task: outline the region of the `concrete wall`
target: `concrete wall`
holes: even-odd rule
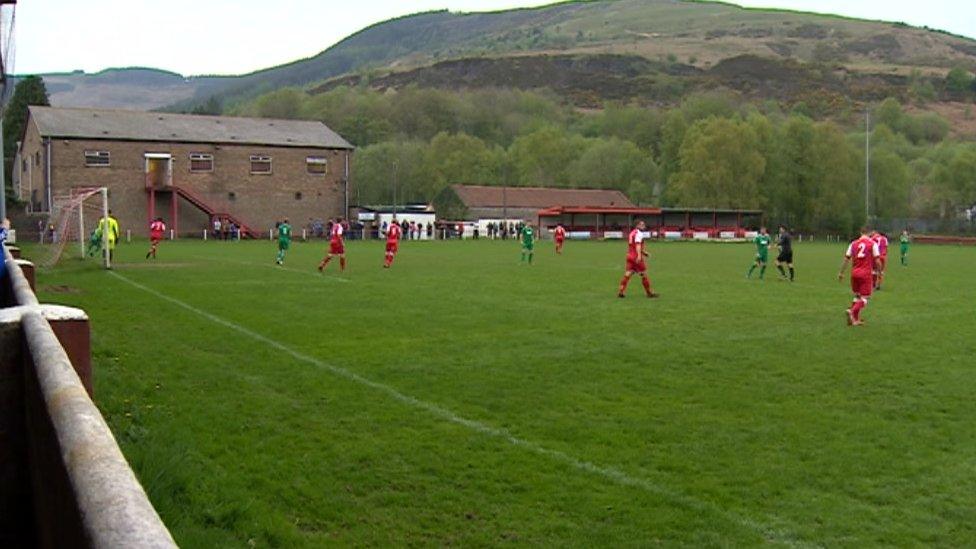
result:
[[[73,187],[109,187],[111,207],[123,230],[131,229],[133,236],[148,236],[148,194],[146,190],[145,153],[169,153],[173,159],[172,183],[188,190],[222,212],[234,215],[256,230],[265,231],[274,226],[275,221],[287,217],[297,226],[309,218],[326,219],[346,215],[344,178],[347,159],[350,163],[352,151],[335,149],[227,144],[198,144],[53,138],[51,142],[51,182],[54,195],[65,194]],[[29,121],[21,151],[24,158],[45,154],[45,145],[33,121]],[[199,234],[206,224],[199,215],[188,213],[185,218],[181,213],[177,224],[182,234]],[[206,153],[214,156],[214,171],[207,173],[190,172],[190,153]],[[272,174],[251,174],[250,155],[272,156]],[[103,167],[85,166],[85,150],[110,152],[110,165]],[[328,158],[327,172],[323,175],[307,173],[306,158],[310,156]],[[169,198],[157,193],[156,213],[172,227]],[[190,212],[196,208],[182,199],[178,210]],[[38,171],[33,176],[35,190],[38,182]],[[28,179],[22,176],[26,190]]]

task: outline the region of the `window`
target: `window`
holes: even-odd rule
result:
[[[272,159],[270,156],[254,155],[250,155],[250,173],[255,174],[272,174]]]
[[[190,172],[212,172],[214,168],[213,154],[205,153],[190,153]]]
[[[319,175],[325,175],[327,172],[327,159],[324,157],[314,157],[310,156],[306,158],[306,166],[308,174]]]
[[[84,151],[85,161],[85,165],[89,167],[93,167],[110,166],[110,153],[107,151],[89,151]]]

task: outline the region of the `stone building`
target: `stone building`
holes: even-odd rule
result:
[[[79,188],[108,187],[111,208],[124,229],[130,229],[133,235],[147,235],[149,219],[159,215],[180,235],[200,235],[216,216],[234,223],[251,233],[262,234],[285,216],[294,224],[347,215],[350,192],[350,164],[353,146],[323,124],[313,121],[260,119],[111,110],[39,107],[31,106],[13,170],[15,191],[31,212],[49,212],[58,199]]]

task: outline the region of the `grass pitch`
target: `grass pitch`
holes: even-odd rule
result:
[[[382,270],[382,243],[348,243],[349,270],[339,278],[334,261],[324,277],[314,270],[325,243],[295,243],[284,268],[275,267],[273,243],[164,242],[156,262],[143,261],[143,244],[122,245],[113,274],[73,259],[38,276],[41,299],[85,308],[92,318],[96,398],[125,453],[178,542],[183,546],[472,545],[520,544],[572,546],[715,545],[976,545],[976,378],[975,249],[915,246],[907,270],[893,257],[886,288],[869,302],[864,329],[844,325],[850,286],[835,279],[844,245],[797,244],[797,282],[777,282],[771,267],[764,282],[744,279],[754,248],[746,245],[652,244],[651,274],[662,299],[647,300],[635,279],[625,300],[615,298],[626,244],[569,242],[562,257],[540,242],[534,266],[520,265],[516,242],[405,242],[393,270]]]

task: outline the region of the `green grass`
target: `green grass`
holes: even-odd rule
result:
[[[896,545],[976,545],[976,439],[975,316],[974,249],[915,246],[910,269],[891,265],[888,286],[869,303],[866,328],[848,328],[842,319],[849,288],[835,279],[843,245],[797,245],[798,282],[745,280],[752,248],[744,245],[652,244],[651,272],[661,300],[643,299],[637,279],[625,300],[614,298],[625,251],[622,243],[570,243],[561,258],[542,242],[533,266],[520,265],[514,242],[405,243],[393,270],[383,270],[380,243],[349,243],[350,268],[344,278],[314,272],[324,245],[296,243],[283,270],[274,266],[272,243],[164,242],[157,263],[145,263],[143,244],[122,245],[115,276],[75,260],[38,275],[41,299],[84,307],[92,318],[96,400],[161,516],[184,547],[233,546],[408,545],[707,546],[774,544],[839,546]]]

